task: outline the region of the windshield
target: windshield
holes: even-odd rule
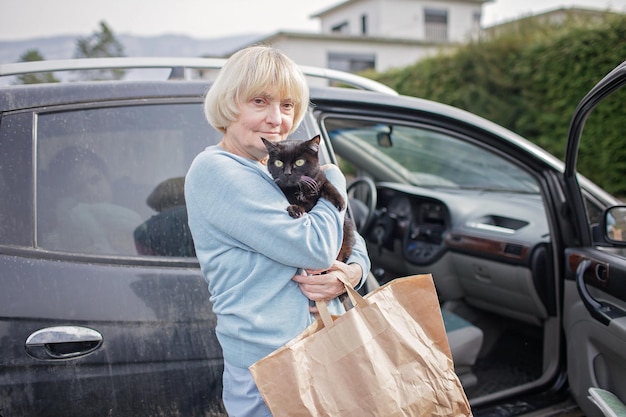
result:
[[[325,125],[337,152],[342,158],[366,170],[376,164],[375,172],[388,172],[390,176],[401,177],[407,183],[424,187],[437,187],[525,193],[538,193],[537,183],[532,176],[501,156],[458,138],[431,130],[411,126],[365,122],[363,120],[327,119]]]

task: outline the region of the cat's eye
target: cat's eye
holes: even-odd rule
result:
[[[280,160],[276,160],[275,162],[274,160],[274,165],[279,168],[281,168],[283,166],[283,162]]]
[[[295,166],[300,167],[304,165],[305,164],[305,160],[303,159],[299,159],[295,161]]]

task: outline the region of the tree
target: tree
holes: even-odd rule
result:
[[[79,38],[76,43],[75,58],[97,58],[120,57],[124,56],[124,47],[116,37],[113,32],[105,22],[101,21],[99,25],[100,30],[87,37]],[[126,70],[118,69],[113,69],[109,70],[85,71],[79,71],[80,75],[82,79],[97,80],[117,80],[123,78]]]
[[[51,72],[46,72],[44,73],[33,73],[18,75],[15,84],[27,84],[50,83],[60,82]],[[30,49],[24,53],[20,57],[20,62],[44,61],[44,58],[38,50],[34,49]]]

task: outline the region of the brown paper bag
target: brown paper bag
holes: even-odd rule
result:
[[[346,288],[355,307],[340,316],[331,318],[324,303],[318,305],[322,317],[289,343],[252,365],[250,370],[263,397],[274,417],[317,416],[348,417],[378,416],[383,417],[406,416],[471,416],[471,410],[463,389],[455,373],[434,284],[431,275],[418,275],[394,280],[363,298],[347,284]]]

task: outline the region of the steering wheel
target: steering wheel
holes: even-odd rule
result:
[[[347,188],[347,193],[354,218],[353,219],[358,232],[363,235],[368,229],[374,220],[377,203],[377,190],[374,181],[368,177],[356,177]],[[357,196],[350,197],[351,194],[355,194]],[[364,186],[365,190],[361,190]],[[361,198],[365,200],[364,202]]]

